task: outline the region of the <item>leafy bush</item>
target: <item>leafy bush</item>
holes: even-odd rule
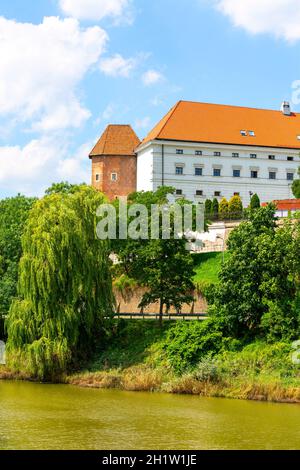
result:
[[[193,377],[200,382],[207,382],[216,383],[220,381],[220,373],[218,365],[218,363],[214,358],[206,357],[202,359],[193,373]]]
[[[217,322],[210,319],[204,322],[180,322],[168,332],[165,342],[162,347],[168,361],[176,373],[181,373],[186,369],[195,367],[198,362],[204,357],[208,355],[212,355],[216,354],[222,350],[224,344],[224,340],[222,334],[219,330]]]

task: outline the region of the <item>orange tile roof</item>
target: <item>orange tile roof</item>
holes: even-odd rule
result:
[[[300,199],[288,199],[286,200],[277,200],[273,201],[277,208],[277,210],[286,211],[291,211],[300,210]],[[268,203],[263,203],[262,206],[266,206],[267,204]]]
[[[139,145],[140,141],[130,125],[109,125],[104,132],[91,152],[89,156],[90,158],[94,156],[104,156],[115,155],[128,156],[135,155],[135,148]]]
[[[300,149],[300,140],[296,137],[300,136],[300,114],[293,113],[289,116],[285,116],[281,111],[268,110],[224,105],[179,101],[148,135],[142,143],[146,143],[152,140],[170,140],[202,143],[212,143],[287,148]],[[241,129],[248,132],[246,137],[241,136]],[[255,131],[255,136],[251,137],[248,131]]]

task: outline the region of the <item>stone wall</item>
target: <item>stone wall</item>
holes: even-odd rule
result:
[[[140,302],[142,297],[146,290],[142,288],[137,288],[132,291],[125,296],[126,298],[124,299],[120,292],[116,290],[115,293],[117,304],[118,311],[121,313],[140,313],[141,309],[138,306]],[[207,304],[204,298],[199,294],[195,292],[195,300],[194,305],[184,305],[182,309],[182,313],[206,313],[207,309]],[[152,304],[152,305],[144,310],[145,313],[159,313],[159,304]],[[170,313],[176,313],[175,309],[171,309]]]

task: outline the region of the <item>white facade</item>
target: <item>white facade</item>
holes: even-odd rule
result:
[[[299,150],[295,149],[272,148],[238,145],[190,143],[177,141],[170,141],[154,140],[140,146],[137,152],[137,190],[156,190],[162,185],[175,187],[178,193],[178,197],[183,196],[192,201],[199,202],[216,197],[219,201],[222,197],[229,199],[236,193],[241,196],[244,206],[249,204],[251,193],[257,193],[262,203],[274,200],[293,198],[291,187],[293,182],[291,178],[296,178],[300,160],[299,155]]]

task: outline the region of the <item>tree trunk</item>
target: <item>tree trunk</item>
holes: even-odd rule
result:
[[[159,319],[159,324],[162,329],[163,321],[163,307],[164,305],[162,299],[160,301]]]

